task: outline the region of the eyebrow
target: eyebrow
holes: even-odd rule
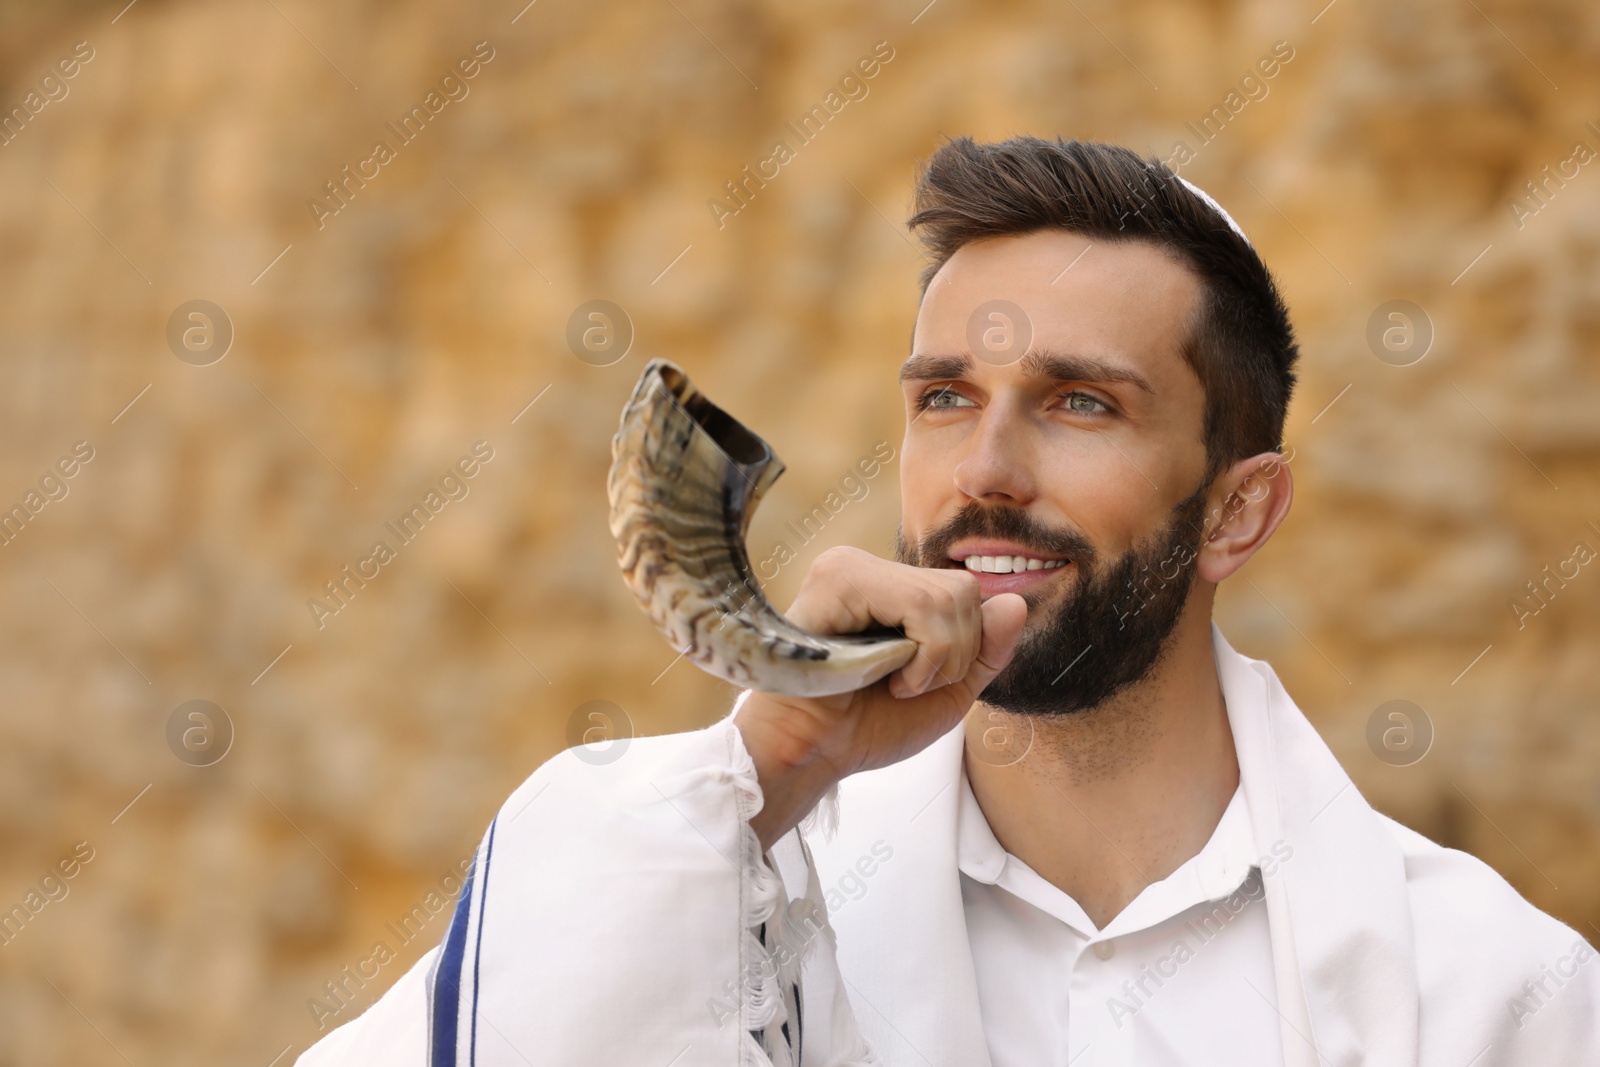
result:
[[[1096,357],[1034,349],[1019,362],[1024,376],[1031,378],[1041,377],[1062,382],[1074,381],[1131,384],[1153,395],[1156,391],[1147,378],[1136,371]],[[901,382],[967,378],[973,369],[973,361],[967,355],[913,355],[900,367],[899,378]]]

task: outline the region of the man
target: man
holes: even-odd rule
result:
[[[1255,250],[1217,204],[1158,164],[1115,146],[1023,138],[986,146],[961,138],[939,149],[921,177],[912,223],[933,253],[901,382],[906,407],[899,562],[843,547],[819,555],[787,615],[818,633],[900,626],[920,653],[885,681],[824,700],[742,693],[731,716],[700,732],[643,740],[603,767],[563,753],[512,795],[487,832],[446,938],[364,1014],[319,1043],[301,1064],[984,1065],[1204,1064],[1468,1067],[1600,1063],[1600,966],[1583,938],[1531,906],[1475,858],[1437,846],[1370,809],[1265,663],[1236,654],[1210,620],[1214,591],[1267,541],[1289,510],[1293,482],[1280,446],[1297,352],[1284,304]]]

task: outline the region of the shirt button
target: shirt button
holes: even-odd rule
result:
[[[1096,956],[1102,960],[1109,960],[1115,955],[1115,948],[1112,942],[1108,941],[1096,942],[1093,946],[1093,950]]]

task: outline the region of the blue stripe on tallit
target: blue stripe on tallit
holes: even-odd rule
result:
[[[479,973],[479,962],[481,958],[481,944],[486,906],[488,873],[492,859],[495,829],[498,819],[491,821],[484,863],[484,878],[482,896],[479,905],[479,914],[473,963],[474,973],[473,1007],[470,1049],[470,1064],[475,1067],[476,1059],[476,1024],[478,1015]]]
[[[456,1067],[460,1000],[460,986],[473,898],[476,869],[476,864],[467,873],[437,964],[432,994],[429,1060],[429,1067]]]
[[[796,1009],[795,1014],[795,1019],[797,1035],[796,1039],[794,1060],[798,1064],[803,1062],[803,1008],[800,988],[797,983],[792,983]]]

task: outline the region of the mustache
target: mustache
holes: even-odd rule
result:
[[[1096,553],[1090,542],[1074,530],[1049,526],[1022,509],[1006,506],[985,505],[969,502],[950,518],[919,541],[913,553],[901,552],[904,561],[921,566],[940,566],[947,560],[951,546],[959,540],[970,537],[987,537],[1012,541],[1043,554],[1066,556],[1079,565],[1081,570],[1088,570]]]

